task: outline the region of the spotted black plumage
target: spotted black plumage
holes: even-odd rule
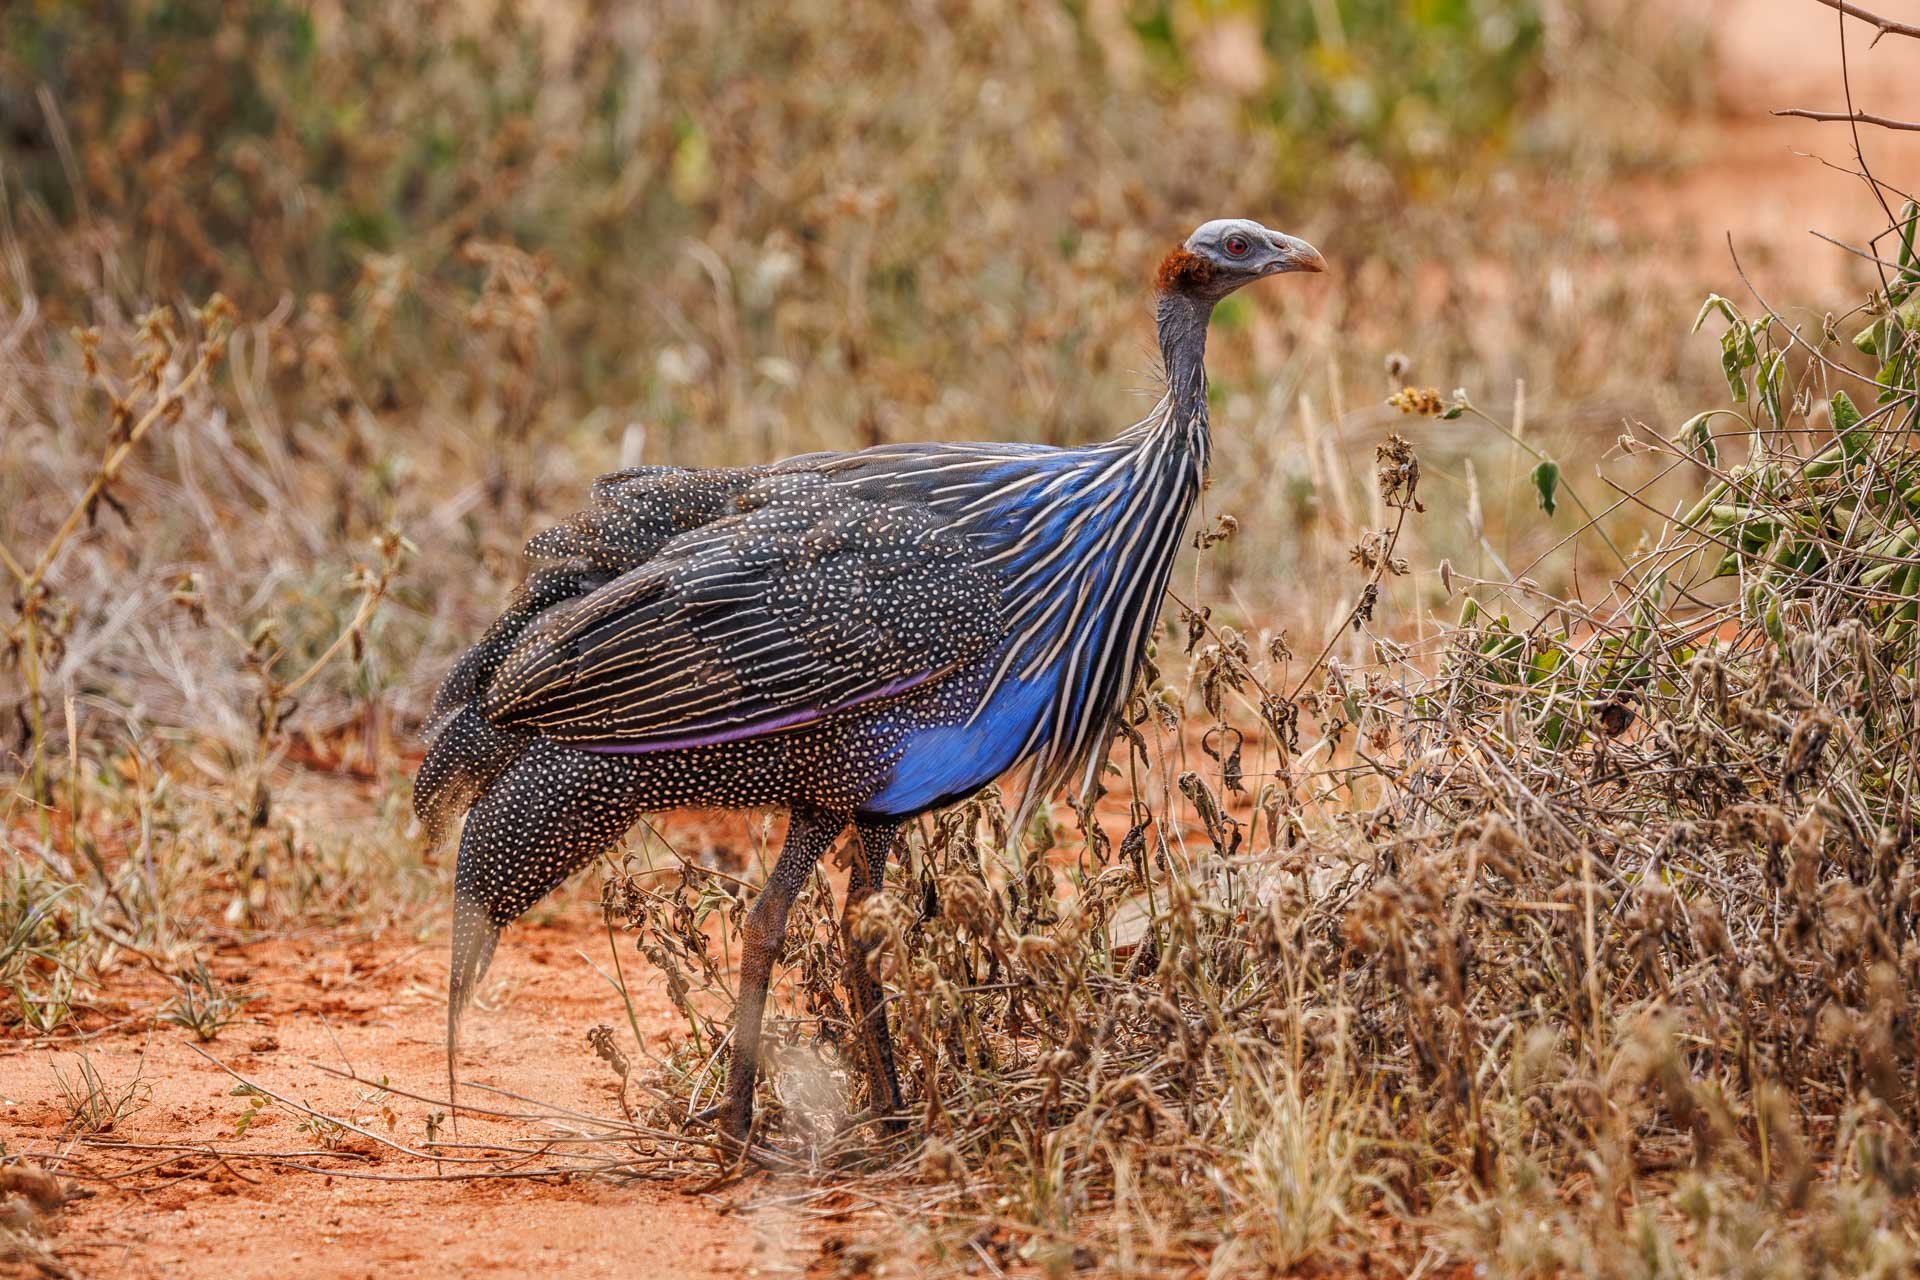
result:
[[[905,444],[738,469],[639,468],[600,478],[589,508],[527,544],[530,572],[505,612],[458,662],[439,691],[414,799],[421,818],[437,832],[465,810],[457,870],[448,1038],[450,1072],[460,1011],[489,963],[500,930],[623,834],[641,813],[687,807],[786,806],[790,821],[781,855],[746,924],[733,1067],[717,1120],[729,1136],[747,1133],[765,993],[792,899],[819,858],[851,823],[859,835],[846,912],[880,887],[897,830],[915,815],[965,797],[1019,765],[1029,769],[1024,811],[1077,772],[1084,787],[1106,753],[1115,717],[1135,677],[1209,459],[1204,343],[1213,304],[1262,275],[1324,266],[1311,246],[1240,219],[1205,223],[1161,264],[1157,317],[1168,390],[1146,419],[1108,443],[1073,450],[1010,444]],[[877,1107],[897,1111],[901,1097],[878,986],[850,936],[848,981]]]

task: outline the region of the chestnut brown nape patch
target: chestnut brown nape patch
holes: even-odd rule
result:
[[[1215,269],[1210,261],[1181,247],[1176,247],[1161,262],[1155,277],[1156,287],[1163,293],[1188,293],[1204,287],[1212,282]]]

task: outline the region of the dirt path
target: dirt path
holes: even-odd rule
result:
[[[572,1181],[385,1182],[299,1172],[262,1161],[235,1160],[225,1169],[198,1155],[158,1170],[77,1185],[92,1193],[57,1216],[58,1256],[90,1276],[208,1277],[526,1275],[562,1266],[566,1275],[799,1276],[819,1254],[820,1242],[773,1206],[784,1188],[765,1175],[717,1195],[690,1194],[707,1176],[633,1185]],[[224,982],[247,982],[258,998],[207,1049],[260,1086],[407,1143],[423,1141],[431,1106],[398,1097],[370,1103],[374,1091],[325,1073],[312,1064],[342,1065],[410,1092],[443,1097],[444,947],[395,937],[359,941],[321,935],[216,952],[210,964]],[[240,1134],[235,1133],[248,1104],[229,1077],[191,1048],[192,1035],[168,1024],[149,1030],[167,989],[144,969],[127,969],[109,997],[107,1013],[128,1025],[59,1050],[18,1045],[0,1050],[0,1137],[9,1153],[69,1152],[77,1165],[120,1175],[172,1153],[76,1145],[56,1080],[56,1068],[73,1080],[82,1051],[111,1087],[141,1080],[145,1105],[106,1136],[128,1143],[185,1144],[253,1152],[315,1150],[322,1144],[297,1116],[270,1106]],[[626,1026],[621,1002],[581,953],[605,965],[605,943],[584,906],[555,926],[516,929],[490,985],[502,1004],[468,1019],[464,1077],[586,1112],[617,1115],[614,1079],[584,1040],[597,1022]],[[657,990],[642,981],[636,994],[642,1030],[654,1044],[685,1032]],[[418,1164],[349,1135],[341,1149],[362,1154],[352,1167],[371,1175],[419,1175]],[[488,1142],[527,1127],[465,1119],[461,1139]]]
[[[1719,58],[1715,82],[1716,111],[1685,128],[1682,161],[1675,171],[1627,184],[1617,213],[1632,227],[1678,235],[1676,270],[1730,295],[1740,291],[1728,257],[1729,237],[1755,287],[1777,305],[1852,304],[1877,282],[1871,265],[1809,234],[1817,230],[1858,245],[1889,222],[1867,184],[1827,166],[1856,167],[1849,125],[1771,115],[1777,109],[1846,110],[1846,97],[1835,13],[1808,0],[1712,0]],[[1847,65],[1855,109],[1898,119],[1920,120],[1920,44],[1891,36],[1870,48],[1873,28],[1850,20],[1847,25]],[[1870,169],[1879,179],[1909,192],[1920,189],[1920,135],[1862,126],[1858,135]]]

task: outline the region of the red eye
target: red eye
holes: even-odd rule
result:
[[[1249,250],[1249,243],[1243,236],[1235,235],[1229,237],[1225,242],[1224,247],[1228,255],[1235,258],[1245,257]]]

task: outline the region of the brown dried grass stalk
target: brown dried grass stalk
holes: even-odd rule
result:
[[[1879,371],[1855,372],[1838,344],[1726,309],[1742,429],[1716,435],[1690,421],[1674,443],[1636,433],[1622,445],[1714,476],[1707,497],[1628,555],[1604,598],[1554,597],[1530,583],[1472,584],[1460,621],[1413,655],[1383,639],[1365,670],[1330,661],[1296,707],[1288,695],[1287,654],[1190,613],[1185,687],[1153,674],[1122,727],[1121,766],[1079,815],[1079,829],[1011,832],[993,794],[925,823],[895,883],[858,921],[890,998],[920,1135],[901,1145],[859,1139],[855,1079],[842,1064],[836,917],[824,874],[796,913],[783,1033],[811,1062],[772,1087],[777,1145],[848,1171],[879,1159],[891,1196],[916,1202],[931,1255],[1144,1272],[1210,1258],[1215,1274],[1273,1270],[1379,1249],[1397,1219],[1446,1228],[1465,1256],[1498,1259],[1507,1270],[1626,1274],[1637,1257],[1708,1271],[1769,1257],[1788,1273],[1912,1261],[1920,1035],[1909,993],[1920,988],[1913,812],[1920,757],[1914,602],[1920,571],[1915,335],[1904,308],[1920,281],[1910,248],[1886,294],[1866,309]],[[747,901],[728,881],[690,867],[668,889],[613,875],[605,904],[658,969],[701,1035],[659,1066],[657,1125],[675,1124],[712,1080],[729,1011],[722,943]],[[1397,439],[1381,447],[1382,504],[1413,514],[1419,464]],[[1364,622],[1395,563],[1392,529],[1356,550]],[[1879,386],[1879,407],[1862,416],[1843,392]],[[1721,469],[1718,450],[1744,443],[1747,461]],[[1430,412],[1458,417],[1465,403],[1434,398]]]

